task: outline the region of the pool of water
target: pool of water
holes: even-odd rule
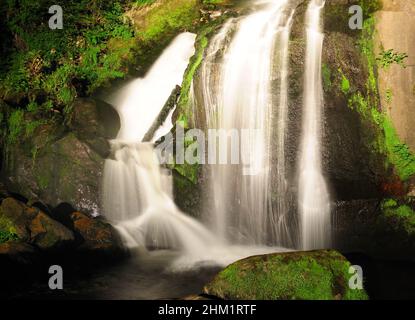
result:
[[[177,258],[177,253],[166,251],[159,251],[147,253],[134,253],[132,257],[118,264],[102,267],[92,270],[73,266],[63,267],[64,279],[64,290],[50,290],[46,279],[33,285],[29,288],[8,297],[10,298],[41,299],[124,299],[130,300],[143,299],[179,299],[191,295],[196,295],[202,293],[203,286],[212,279],[222,267],[211,263],[200,263],[187,267],[183,266],[179,269],[172,267]]]

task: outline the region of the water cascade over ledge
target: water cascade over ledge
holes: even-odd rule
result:
[[[305,71],[302,139],[300,149],[298,200],[301,228],[293,227],[292,220],[296,212],[289,200],[289,189],[286,154],[289,100],[288,91],[290,33],[298,1],[283,0],[279,1],[254,1],[253,12],[245,16],[228,20],[210,42],[199,70],[199,75],[194,80],[189,94],[193,110],[202,106],[205,111],[207,129],[221,129],[227,132],[249,130],[249,139],[241,141],[241,162],[211,165],[208,171],[207,198],[211,203],[205,225],[181,212],[173,201],[172,178],[170,171],[161,166],[152,142],[142,142],[174,88],[182,83],[184,73],[195,50],[195,34],[182,33],[165,50],[144,78],[136,79],[119,90],[112,102],[116,107],[121,119],[121,129],[116,139],[112,141],[112,157],[105,162],[102,198],[105,217],[114,223],[128,246],[153,249],[172,249],[182,252],[183,261],[213,261],[225,264],[246,256],[297,247],[297,239],[302,239],[302,249],[324,248],[330,244],[330,208],[328,190],[322,173],[321,154],[321,123],[323,102],[321,76],[321,61],[323,38],[320,28],[320,12],[325,2],[321,0],[312,0],[307,11],[307,41]],[[171,130],[171,112],[153,138],[153,142]],[[232,147],[227,145],[228,159]]]
[[[105,216],[114,223],[129,247],[135,247],[182,250],[188,255],[193,256],[197,255],[210,244],[214,244],[214,238],[207,229],[195,220],[183,214],[176,206],[173,200],[171,176],[167,170],[161,168],[152,143],[145,143],[141,142],[145,134],[159,113],[174,87],[181,83],[184,72],[194,51],[195,34],[183,33],[177,37],[163,53],[143,79],[136,79],[122,89],[116,94],[115,103],[121,118],[121,129],[116,140],[111,141],[113,158],[106,161],[104,171],[103,194],[103,204]]]
[[[313,249],[325,248],[329,247],[331,235],[330,208],[330,200],[327,186],[322,171],[321,148],[321,125],[322,119],[323,97],[321,68],[322,66],[322,49],[324,36],[321,30],[321,12],[325,4],[325,0],[312,0],[309,5],[306,15],[306,32],[307,38],[304,89],[303,116],[303,122],[299,176],[299,194],[298,198],[302,232],[302,249],[306,250]]]
[[[179,267],[202,261],[211,261],[217,264],[226,264],[247,256],[272,251],[270,248],[252,248],[231,246],[218,238],[198,221],[181,212],[174,203],[172,192],[172,177],[169,170],[162,168],[152,143],[141,142],[146,132],[167,100],[172,89],[181,82],[190,58],[194,53],[195,34],[183,33],[177,37],[156,62],[144,78],[135,80],[120,90],[113,99],[122,120],[122,127],[116,140],[111,141],[112,157],[105,162],[102,198],[105,216],[114,224],[128,247],[133,248],[165,249],[176,250],[182,254],[176,263]]]
[[[243,163],[237,164],[220,164],[212,165],[211,170],[209,195],[214,204],[210,211],[212,228],[219,237],[236,243],[253,244],[264,244],[292,246],[288,217],[285,153],[288,100],[288,58],[289,40],[295,1],[254,1],[254,12],[240,19],[230,19],[211,41],[201,68],[201,76],[194,86],[201,88],[203,100],[200,104],[205,108],[208,128],[226,130],[226,135],[236,129],[242,137],[241,130],[248,130],[252,135],[249,139],[240,141],[241,148],[246,150],[249,157],[249,168]],[[271,164],[272,153],[276,153],[278,182],[275,186],[271,186]],[[272,192],[278,196],[278,205],[274,207],[271,202]],[[278,82],[278,88],[272,88],[272,81]],[[277,142],[271,143],[274,136],[278,136]]]

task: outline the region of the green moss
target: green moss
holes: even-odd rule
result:
[[[0,212],[0,244],[9,241],[17,240],[20,238],[18,238],[16,230],[13,223]]]
[[[341,76],[341,88],[342,92],[346,95],[349,93],[350,89],[350,82],[344,74],[340,68],[339,70],[338,70]]]
[[[385,157],[385,167],[393,167],[396,173],[403,182],[415,175],[415,157],[406,144],[402,143],[389,117],[384,113],[380,112],[380,102],[377,84],[377,64],[373,41],[375,33],[375,19],[371,14],[364,22],[364,28],[359,39],[358,44],[360,48],[368,70],[366,86],[364,92],[352,90],[350,83],[344,79],[342,81],[342,90],[349,98],[349,106],[353,109],[359,112],[363,119],[372,123],[377,129],[377,136],[371,143],[372,151]],[[376,8],[376,6],[370,8]]]
[[[145,17],[145,23],[144,27],[139,29],[138,32],[139,37],[145,42],[152,41],[156,41],[162,35],[173,32],[176,30],[183,30],[190,29],[199,16],[199,11],[197,10],[198,0],[167,0],[162,6],[156,7],[148,12]]]
[[[362,290],[351,290],[348,285],[348,279],[352,276],[348,273],[350,264],[344,257],[334,251],[316,251],[314,252],[288,253],[251,257],[232,264],[218,274],[211,284],[207,286],[208,293],[217,295],[223,298],[231,299],[290,300],[294,299],[317,300],[346,299],[344,300],[367,299],[366,293]]]
[[[331,78],[332,76],[330,68],[327,64],[323,63],[322,66],[322,71],[323,83],[324,91],[329,92],[332,86],[332,82]]]
[[[409,206],[405,204],[400,205],[395,199],[385,199],[382,204],[383,218],[389,221],[388,225],[395,229],[403,229],[410,236],[415,236],[415,211]]]
[[[69,0],[62,5],[64,13],[64,28],[60,30],[52,30],[48,28],[45,8],[50,7],[50,2],[46,0],[40,0],[35,2],[27,0],[21,1],[10,0],[0,4],[0,10],[6,18],[5,24],[9,32],[15,35],[19,44],[7,51],[7,55],[0,67],[0,91],[8,96],[23,95],[30,96],[32,103],[37,102],[45,98],[52,101],[56,108],[61,109],[72,102],[76,95],[85,91],[90,93],[100,86],[112,79],[124,76],[123,62],[133,48],[134,42],[129,41],[134,35],[132,28],[123,19],[124,10],[123,1],[108,2],[101,0],[91,2],[86,0]],[[115,48],[110,45],[110,41],[116,39],[124,41],[123,45]]]
[[[385,142],[388,158],[390,162],[394,165],[400,178],[404,181],[407,180],[415,174],[415,156],[411,152],[409,148],[406,144],[402,143],[390,119],[385,116],[383,123],[383,128],[385,135]]]
[[[24,111],[19,109],[12,112],[8,120],[8,133],[7,142],[11,144],[16,143],[21,135],[24,131]]]
[[[192,109],[190,103],[190,91],[193,80],[194,77],[203,60],[204,51],[208,45],[207,33],[211,32],[211,28],[208,28],[203,30],[196,40],[196,51],[195,55],[191,59],[189,65],[186,71],[183,79],[181,92],[178,103],[178,108],[180,112],[178,121],[180,121],[184,128],[189,128],[189,123],[188,119],[192,117],[190,113]]]

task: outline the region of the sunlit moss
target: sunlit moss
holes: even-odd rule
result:
[[[415,235],[415,211],[411,207],[406,204],[399,204],[396,200],[392,199],[387,199],[383,201],[382,206],[383,216],[384,218],[393,220],[393,224],[389,224],[396,229],[401,227],[409,235]]]
[[[254,300],[291,300],[295,299],[314,300],[331,300],[335,299],[354,300],[360,300],[368,298],[364,290],[353,290],[349,288],[348,281],[351,275],[349,273],[350,264],[345,258],[335,251],[315,251],[311,252],[285,253],[251,257],[232,264],[219,273],[216,277],[206,288],[207,293],[227,299]]]

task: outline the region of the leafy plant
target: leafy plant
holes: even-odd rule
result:
[[[409,56],[405,53],[400,53],[396,52],[395,53],[393,49],[386,50],[385,52],[384,48],[382,51],[376,59],[382,68],[387,69],[393,64],[395,63],[403,67],[404,68],[406,68],[405,59],[407,59],[408,57]]]
[[[387,103],[390,104],[392,102],[393,94],[392,89],[388,88],[386,91],[385,95],[387,96],[385,98]]]

